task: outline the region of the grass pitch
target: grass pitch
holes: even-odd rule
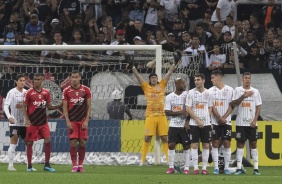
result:
[[[282,167],[260,167],[261,176],[254,176],[251,168],[247,168],[247,174],[238,176],[232,175],[212,175],[213,168],[209,167],[208,170],[210,174],[208,175],[196,175],[198,176],[179,174],[178,173],[169,175],[165,173],[167,169],[167,166],[142,166],[144,167],[135,166],[85,166],[86,173],[71,173],[71,165],[53,165],[57,172],[51,173],[43,171],[43,164],[34,165],[38,172],[26,172],[26,165],[22,164],[15,164],[16,172],[11,172],[7,171],[7,164],[0,164],[0,184],[53,184],[83,184],[87,183],[96,184],[168,184],[189,183],[212,184],[241,184],[245,183],[252,184],[266,184],[281,183],[282,179]]]

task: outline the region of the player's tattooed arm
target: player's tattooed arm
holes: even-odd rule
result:
[[[186,106],[186,109],[191,118],[195,120],[199,127],[202,128],[204,127],[204,123],[198,118],[189,106]]]
[[[239,106],[244,99],[249,97],[253,95],[255,93],[252,91],[247,91],[245,90],[244,94],[240,97],[237,99],[232,101],[231,104],[233,107]]]

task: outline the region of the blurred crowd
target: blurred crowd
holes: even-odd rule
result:
[[[282,35],[282,17],[281,4],[276,4],[275,0],[268,0],[268,4],[260,5],[240,5],[240,9],[235,7],[236,0],[0,0],[0,21],[1,43],[5,45],[27,44],[34,45],[61,45],[65,44],[78,45],[88,44],[99,45],[122,45],[126,44],[133,45],[162,45],[163,50],[171,52],[178,50],[184,54],[199,55],[204,55],[203,66],[212,70],[219,68],[234,68],[234,52],[232,52],[232,43],[236,41],[239,57],[240,67],[255,69],[275,69],[282,68],[282,53],[281,49]],[[68,59],[68,55],[62,51],[33,53],[43,57]],[[115,51],[106,51],[99,54],[118,56],[133,53]],[[13,56],[17,53],[9,51],[2,51],[3,60]]]

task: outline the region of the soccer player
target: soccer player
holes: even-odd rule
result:
[[[45,160],[44,171],[55,172],[55,169],[51,167],[49,162],[50,158],[51,151],[50,136],[50,129],[47,120],[46,107],[50,110],[54,110],[62,106],[61,105],[53,106],[51,104],[51,100],[49,91],[42,87],[43,75],[38,73],[34,74],[33,83],[33,88],[31,88],[25,93],[23,105],[23,111],[25,119],[26,129],[26,150],[28,165],[27,172],[37,171],[32,167],[32,157],[33,149],[32,151],[33,142],[39,139],[44,139],[45,151]]]
[[[189,128],[189,122],[187,119],[188,114],[185,107],[185,103],[187,94],[187,91],[185,91],[186,86],[184,80],[179,78],[178,77],[175,81],[175,91],[166,96],[165,101],[165,113],[167,116],[171,116],[168,134],[169,139],[168,137],[169,148],[168,152],[169,162],[169,168],[166,173],[170,174],[174,173],[174,166],[175,150],[176,144],[181,143],[183,146],[185,157],[185,161],[184,172],[185,174],[189,174],[190,153],[189,146],[189,136],[188,132]]]
[[[254,163],[254,170],[253,175],[260,175],[258,168],[258,160],[257,141],[258,137],[257,120],[260,114],[261,107],[262,103],[261,98],[259,91],[251,86],[251,73],[245,72],[242,76],[242,81],[243,85],[235,88],[232,101],[231,103],[234,107],[238,105],[238,113],[236,119],[236,130],[237,150],[236,154],[237,160],[237,172],[233,173],[236,175],[245,174],[242,170],[242,159],[244,154],[244,150],[245,142],[248,138],[250,145],[251,151],[251,155],[253,159]]]
[[[220,144],[220,140],[222,141],[224,148],[224,174],[231,174],[228,168],[229,166],[231,155],[231,150],[230,146],[231,138],[231,129],[232,131],[231,122],[231,115],[230,115],[233,110],[233,108],[230,103],[231,103],[232,99],[233,92],[233,88],[223,83],[223,73],[219,70],[214,70],[211,74],[211,80],[214,86],[210,88],[209,91],[213,96],[213,103],[211,121],[213,125],[212,130],[213,130],[212,139],[212,156],[214,164],[214,174],[219,174],[219,170],[218,163],[219,154],[218,149]]]
[[[144,141],[142,147],[142,155],[140,164],[141,166],[144,164],[148,150],[149,144],[153,136],[157,133],[160,137],[163,143],[163,149],[166,156],[168,162],[168,128],[167,121],[164,110],[165,92],[166,86],[169,79],[175,68],[175,65],[180,61],[181,57],[181,53],[175,53],[174,58],[174,63],[170,67],[167,73],[159,83],[157,74],[153,73],[149,75],[149,83],[144,80],[134,66],[132,70],[143,90],[146,97],[147,104],[146,113],[145,128]]]
[[[204,87],[205,79],[205,75],[200,73],[194,76],[195,88],[189,90],[186,101],[186,109],[189,114],[191,118],[189,123],[190,125],[190,133],[191,149],[192,161],[194,166],[194,170],[193,174],[199,174],[198,161],[198,153],[199,139],[201,139],[203,151],[202,149],[202,174],[206,175],[208,173],[206,168],[207,166],[209,154],[209,146],[211,139],[212,130],[210,121],[210,117],[212,112],[213,100],[211,93]]]
[[[13,161],[15,156],[15,151],[18,141],[19,135],[24,141],[26,134],[26,128],[24,122],[24,117],[22,109],[23,107],[23,103],[24,95],[26,91],[26,89],[24,89],[25,81],[25,76],[21,74],[18,74],[15,81],[16,85],[16,87],[10,90],[7,95],[4,105],[4,111],[8,119],[10,128],[10,145],[8,151],[8,155],[9,163],[8,170],[11,171],[16,171],[16,170],[13,165]]]
[[[88,124],[90,116],[91,102],[91,93],[89,88],[81,84],[80,85],[81,77],[80,72],[75,70],[71,72],[71,85],[65,88],[63,92],[63,110],[66,121],[66,123],[68,130],[70,142],[70,154],[73,166],[71,173],[72,172],[85,172],[83,167],[83,163],[85,156],[86,148],[86,144],[88,136]],[[78,164],[77,161],[77,143],[79,143],[78,154]]]

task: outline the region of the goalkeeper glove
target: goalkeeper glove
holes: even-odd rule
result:
[[[177,65],[181,59],[182,56],[180,51],[177,51],[173,53],[174,60],[174,64]]]

